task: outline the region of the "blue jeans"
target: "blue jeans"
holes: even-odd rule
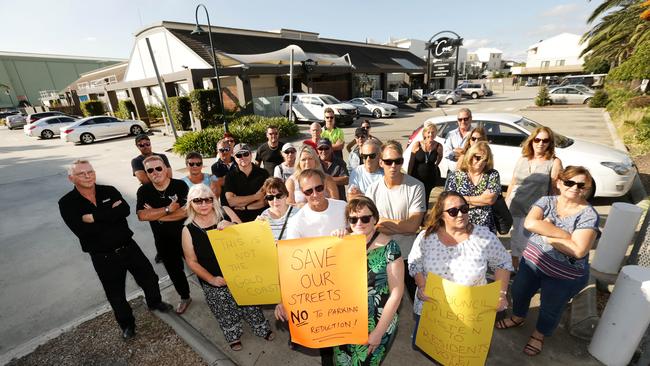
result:
[[[520,317],[525,318],[528,312],[530,305],[530,301],[537,291],[540,290],[541,299],[536,329],[545,336],[550,336],[558,325],[567,303],[586,286],[589,277],[588,273],[588,269],[585,275],[579,278],[570,280],[551,277],[545,274],[538,269],[530,266],[522,256],[518,272],[511,287],[511,292],[513,304],[513,315]]]

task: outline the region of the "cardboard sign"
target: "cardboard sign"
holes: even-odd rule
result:
[[[467,366],[484,365],[487,357],[493,332],[497,305],[499,300],[500,280],[485,286],[463,286],[444,279],[429,272],[426,283],[425,294],[433,299],[433,302],[425,302],[423,308],[416,337],[416,345],[433,358],[444,365],[460,365]]]
[[[211,230],[207,233],[229,289],[238,305],[276,304],[280,302],[280,297],[277,250],[272,232],[268,223],[260,220],[231,226],[223,230]]]
[[[368,334],[367,263],[364,236],[354,235],[340,239],[332,236],[278,241],[279,267],[282,297],[282,302],[287,315],[292,341],[307,347],[314,348],[328,347],[346,344],[363,344],[367,342]]]

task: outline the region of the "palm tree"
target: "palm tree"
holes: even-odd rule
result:
[[[612,67],[619,65],[628,58],[641,43],[650,41],[650,24],[639,16],[643,11],[643,0],[606,0],[595,9],[587,20],[588,25],[598,21],[593,27],[583,35],[581,42],[588,42],[587,47],[582,51],[581,56],[589,54],[589,57],[597,57],[609,61]]]

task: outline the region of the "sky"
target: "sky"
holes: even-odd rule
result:
[[[319,33],[320,37],[364,42],[369,39],[382,43],[392,38],[410,38],[427,40],[439,31],[452,30],[465,39],[464,44],[470,52],[479,47],[493,47],[504,51],[502,59],[525,61],[526,49],[540,40],[565,32],[582,34],[590,28],[586,23],[587,17],[602,1],[572,0],[499,0],[490,2],[477,0],[445,1],[330,0],[324,1],[202,0],[208,9],[212,25],[259,30],[294,29]],[[135,34],[144,27],[164,20],[194,23],[195,7],[202,2],[191,0],[109,0],[105,1],[41,0],[1,0],[3,30],[0,40],[0,51],[13,52],[27,52],[127,59],[131,53]],[[206,24],[205,12],[200,10],[199,21]]]

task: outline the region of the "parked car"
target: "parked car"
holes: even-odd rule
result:
[[[294,93],[292,105],[293,113],[293,122],[302,121],[311,122],[315,121],[322,122],[324,117],[324,111],[328,106],[334,110],[336,122],[347,126],[352,124],[358,116],[358,110],[354,105],[347,103],[343,103],[331,95],[320,94]],[[281,114],[289,118],[289,94],[286,94],[282,97],[280,109]]]
[[[380,102],[372,98],[365,97],[361,97],[352,99],[346,102],[356,107],[358,110],[359,115],[369,115],[375,118],[388,117],[397,116],[398,112],[398,107],[394,105],[386,103]]]
[[[20,111],[18,110],[13,109],[11,110],[6,110],[0,111],[0,119],[3,119],[9,116],[13,115],[20,114]]]
[[[97,139],[112,137],[123,135],[137,135],[147,131],[147,126],[143,121],[135,120],[123,120],[108,116],[94,116],[81,119],[67,126],[60,128],[60,136],[63,141],[70,142],[80,142],[83,144],[88,144],[93,142]]]
[[[629,191],[636,176],[636,170],[631,159],[627,153],[607,146],[568,137],[556,133],[556,155],[562,160],[563,166],[580,165],[584,166],[589,170],[593,177],[595,185],[595,196],[608,197],[618,197],[624,195]],[[520,115],[496,113],[474,113],[473,118],[473,128],[480,125],[486,130],[488,139],[494,158],[494,168],[499,172],[502,185],[508,185],[512,176],[517,157],[521,155],[521,144],[540,124]],[[443,144],[448,133],[457,128],[456,115],[428,118],[423,125],[434,123],[438,129],[437,141]],[[418,141],[422,139],[421,132],[422,126],[412,132],[409,144],[404,153],[404,166],[407,166],[411,155],[412,141]],[[444,157],[439,166],[442,176],[446,177],[447,167],[450,162]]]
[[[24,126],[26,123],[26,116],[21,114],[15,114],[13,115],[7,116],[5,119],[5,124],[10,130]]]
[[[486,84],[482,84],[483,89],[485,96],[491,96],[493,95],[493,91],[486,86]]]
[[[42,118],[54,116],[66,116],[75,118],[75,116],[73,116],[57,111],[47,111],[45,112],[41,112],[29,114],[26,119],[26,123],[29,124],[35,122],[40,119]]]
[[[531,87],[538,86],[538,80],[533,78],[530,78],[526,80],[525,86],[527,87]]]
[[[581,90],[575,87],[569,87],[563,86],[561,87],[554,88],[549,91],[549,99],[552,104],[587,104],[591,99],[594,95],[593,93],[581,91]]]
[[[79,119],[68,116],[53,116],[42,118],[31,124],[27,124],[23,127],[25,135],[31,137],[39,137],[45,139],[49,139],[60,134],[60,128],[70,125]]]
[[[461,83],[456,89],[457,92],[460,92],[461,95],[465,97],[471,97],[472,99],[476,99],[485,96],[485,92],[483,88],[483,84],[475,83]]]
[[[587,93],[595,94],[596,91],[593,89],[581,84],[572,84],[564,86],[567,87],[572,87],[584,92]]]
[[[462,99],[461,94],[453,90],[449,89],[438,89],[424,95],[423,97],[428,100],[437,100],[441,102],[449,105],[459,103]]]

